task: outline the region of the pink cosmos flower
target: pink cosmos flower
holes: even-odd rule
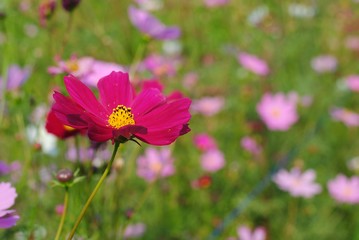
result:
[[[273,178],[273,180],[278,186],[281,190],[289,192],[290,196],[299,197],[310,198],[315,195],[321,192],[321,186],[313,181],[316,179],[316,174],[314,170],[308,170],[302,173],[298,168],[294,168],[289,172],[283,169],[279,171]]]
[[[298,119],[296,108],[296,103],[292,101],[282,93],[278,93],[273,95],[269,93],[265,93],[257,105],[257,111],[261,118],[269,129],[272,130],[285,131],[289,129]]]
[[[332,110],[331,108],[330,114],[331,116],[334,120],[343,122],[346,126],[351,127],[355,127],[359,125],[359,114],[344,108],[333,108]]]
[[[335,200],[341,203],[345,203],[354,204],[359,203],[359,177],[355,176],[351,177],[353,178],[348,178],[342,174],[338,174],[336,178],[329,181],[327,186],[330,194]]]
[[[137,161],[137,175],[143,178],[149,182],[152,182],[159,178],[164,178],[170,176],[174,174],[175,170],[173,163],[174,163],[174,159],[172,158],[170,149],[164,148],[158,150],[150,147],[146,149],[144,156],[140,156]]]
[[[204,0],[205,5],[208,7],[213,7],[222,6],[228,4],[230,0]]]
[[[254,138],[247,136],[246,136],[242,138],[240,144],[241,142],[241,145],[244,149],[252,154],[257,156],[258,155],[262,152],[262,147],[259,145],[258,144]]]
[[[217,147],[216,140],[207,134],[203,133],[202,134],[198,134],[194,136],[194,143],[197,148],[202,151],[207,151],[218,148]]]
[[[239,240],[265,240],[266,238],[266,232],[264,227],[258,227],[256,228],[252,231],[248,226],[242,225],[237,229],[237,233],[239,237]]]
[[[68,61],[58,60],[57,62],[57,66],[53,66],[48,68],[48,72],[53,75],[65,73],[73,75],[78,78],[84,83],[88,86],[93,87],[97,85],[98,80],[109,72],[114,71],[125,71],[126,69],[125,67],[112,62],[108,62],[97,60],[91,57],[87,57],[77,58],[76,56],[72,56]]]
[[[12,64],[8,69],[8,70],[6,82],[6,89],[9,90],[15,90],[17,89],[24,84],[29,77],[31,72],[31,68],[30,67],[26,67],[22,68],[19,66],[15,64]],[[4,81],[1,77],[0,80],[0,89],[1,89],[3,85],[2,81]]]
[[[139,67],[139,71],[148,71],[154,75],[159,77],[162,76],[173,76],[175,75],[180,62],[180,60],[176,58],[163,56],[155,54],[151,55],[150,55],[143,60]]]
[[[189,112],[191,100],[187,98],[168,99],[156,88],[145,89],[136,96],[127,73],[117,72],[112,73],[100,79],[97,85],[99,92],[99,101],[87,86],[73,76],[68,76],[64,78],[66,87],[70,97],[66,97],[60,93],[55,91],[54,96],[55,102],[52,108],[55,112],[57,116],[64,124],[77,129],[86,129],[90,139],[97,142],[103,142],[109,140],[123,142],[137,138],[147,143],[155,145],[167,145],[173,142],[180,136],[190,131],[188,124],[191,116]]]
[[[223,97],[206,97],[196,100],[194,100],[192,105],[191,110],[195,113],[199,113],[206,116],[212,116],[218,113],[223,107],[225,102]]]
[[[1,182],[0,185],[0,194],[1,192],[0,199],[0,229],[10,228],[11,227],[15,225],[19,219],[19,215],[16,215],[15,210],[9,210],[7,209],[14,205],[17,194],[15,188],[12,187],[10,183],[5,182]]]
[[[237,59],[242,66],[246,69],[260,76],[264,76],[268,75],[270,71],[267,63],[263,60],[254,55],[249,54],[244,52],[240,52],[237,56]]]
[[[346,84],[350,90],[357,92],[359,92],[359,75],[351,75],[347,77],[346,78],[345,80]]]
[[[130,6],[128,10],[128,15],[129,13],[130,20],[135,27],[139,29],[142,33],[146,34],[156,39],[163,40],[167,40],[174,39],[178,38],[181,34],[180,28],[176,27],[168,27],[166,26],[153,16],[149,13],[143,10]]]
[[[318,56],[312,59],[311,64],[312,67],[316,72],[321,73],[329,72],[333,72],[336,70],[337,66],[337,59],[334,57],[330,55],[320,55],[322,56]]]
[[[223,168],[225,164],[225,159],[223,154],[220,150],[216,149],[212,149],[202,153],[201,160],[201,165],[202,169],[208,172],[215,172]]]
[[[124,237],[125,239],[132,238],[137,238],[142,236],[146,230],[146,225],[143,223],[139,223],[135,224],[131,224],[127,226],[124,233]]]

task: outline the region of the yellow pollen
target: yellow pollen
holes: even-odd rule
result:
[[[134,125],[135,123],[133,116],[133,115],[131,112],[131,108],[128,108],[122,105],[118,105],[115,109],[114,107],[112,114],[108,117],[108,121],[109,125],[110,126],[116,129],[118,129],[124,126],[129,125]]]
[[[73,131],[76,129],[67,125],[64,125],[64,129],[67,131]]]
[[[271,112],[273,117],[277,118],[281,116],[281,111],[279,109],[275,108],[274,109],[273,108]]]
[[[75,72],[79,70],[79,66],[77,61],[75,60],[70,60],[66,62],[66,66],[70,72]]]

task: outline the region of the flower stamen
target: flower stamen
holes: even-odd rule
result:
[[[122,105],[118,105],[117,107],[113,109],[113,111],[109,117],[108,118],[108,122],[110,126],[116,129],[118,129],[124,126],[129,125],[133,125],[135,124],[134,117],[131,111],[131,108],[128,108]]]

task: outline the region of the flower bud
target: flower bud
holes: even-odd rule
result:
[[[56,8],[56,1],[54,0],[45,0],[41,2],[38,9],[39,17],[41,26],[46,26],[46,22],[52,17]]]
[[[72,181],[74,177],[73,172],[71,170],[67,169],[62,169],[59,171],[58,172],[56,177],[58,181],[62,183],[66,183]]]
[[[77,7],[77,6],[80,2],[80,0],[62,0],[62,6],[66,11],[70,12]]]

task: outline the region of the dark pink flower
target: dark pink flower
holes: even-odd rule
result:
[[[207,151],[213,149],[217,149],[217,145],[215,139],[208,135],[208,134],[203,133],[201,134],[197,134],[194,138],[194,143],[197,148],[202,151]]]
[[[176,39],[177,38],[181,35],[181,30],[177,27],[168,27],[166,26],[153,16],[149,13],[143,10],[130,6],[128,12],[131,21],[133,25],[139,29],[142,32],[154,38],[162,40]]]
[[[15,225],[19,219],[19,218],[18,214],[17,216],[14,210],[9,210],[7,209],[14,205],[17,194],[15,188],[12,187],[10,183],[5,182],[1,182],[0,185],[0,229],[4,229],[9,228]]]
[[[99,142],[110,140],[122,142],[136,138],[153,145],[167,145],[173,142],[180,136],[190,131],[188,124],[191,116],[189,112],[191,100],[187,98],[168,99],[156,88],[151,88],[145,89],[136,96],[127,73],[117,72],[112,73],[100,79],[97,85],[99,92],[99,98],[98,100],[89,88],[73,76],[69,76],[65,77],[65,84],[70,96],[66,97],[60,93],[55,91],[54,96],[55,102],[53,109],[58,117],[64,124],[77,129],[87,129],[88,135],[91,140]]]

